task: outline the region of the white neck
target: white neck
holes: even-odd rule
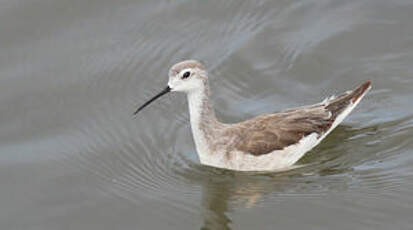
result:
[[[209,144],[214,134],[214,130],[219,123],[216,118],[212,106],[209,102],[209,88],[206,82],[199,90],[193,91],[187,94],[191,125],[193,136],[198,154],[200,158],[201,162],[205,162],[208,156],[208,155],[212,154],[210,150]]]

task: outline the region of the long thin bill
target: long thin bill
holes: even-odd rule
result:
[[[168,85],[167,87],[155,96],[148,101],[146,102],[135,111],[134,114],[135,115],[145,107],[154,101],[158,98],[165,94],[169,93],[171,90],[171,89]]]

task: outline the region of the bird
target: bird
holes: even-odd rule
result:
[[[213,106],[210,100],[210,90],[207,71],[204,65],[196,60],[186,60],[173,65],[169,70],[167,87],[134,111],[135,116],[144,108],[160,97],[170,92],[182,92],[186,93],[188,103],[191,127],[197,153],[201,164],[213,167],[237,171],[281,171],[293,167],[295,163],[318,144],[347,117],[371,88],[371,81],[366,81],[354,89],[337,96],[331,96],[319,103],[260,115],[238,123],[222,123],[216,118]]]

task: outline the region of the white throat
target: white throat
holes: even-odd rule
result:
[[[208,88],[204,85],[200,89],[192,91],[187,94],[188,102],[190,117],[190,122],[193,136],[197,151],[201,162],[207,161],[208,157],[211,153],[208,143],[207,135],[208,131],[207,129],[209,124],[211,120],[215,122],[215,116],[209,103],[209,99]],[[207,125],[203,125],[204,122]]]

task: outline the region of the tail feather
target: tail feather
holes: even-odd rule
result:
[[[367,81],[362,84],[354,89],[354,90],[346,92],[345,94],[338,96],[332,100],[328,101],[328,106],[327,104],[326,109],[332,113],[332,118],[334,121],[339,114],[340,114],[347,108],[351,105],[357,102],[363,96],[364,96],[371,87],[371,81]]]

